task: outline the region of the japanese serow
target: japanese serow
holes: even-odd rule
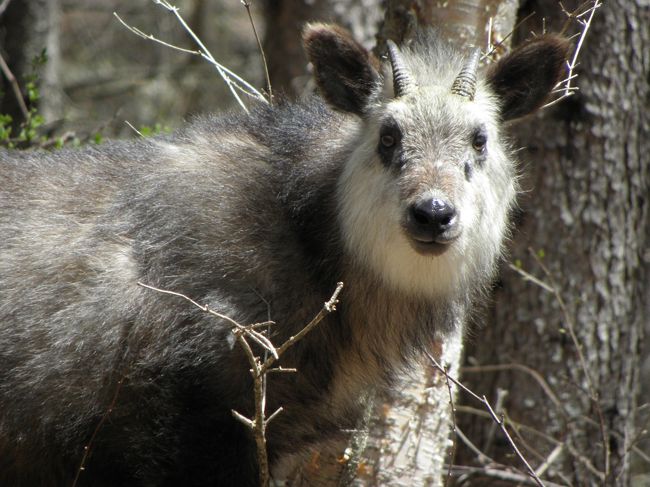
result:
[[[478,66],[478,54],[457,52],[429,33],[400,48],[389,41],[387,59],[382,63],[338,27],[316,24],[305,28],[304,41],[320,94],[304,102],[257,106],[249,113],[200,118],[172,135],[55,152],[0,152],[0,486],[69,486],[79,473],[78,486],[253,486],[258,480],[255,444],[249,429],[233,417],[232,409],[252,417],[254,405],[250,366],[242,348],[233,339],[231,323],[204,312],[183,298],[146,289],[137,282],[184,294],[244,325],[273,319],[270,339],[278,345],[309,323],[341,280],[345,283],[337,310],[281,357],[281,365],[298,371],[268,376],[266,411],[283,408],[266,431],[270,463],[354,427],[364,390],[389,386],[418,353],[462,325],[493,279],[517,189],[514,159],[502,132],[502,124],[538,109],[561,76],[569,43],[550,34],[536,38],[484,69]],[[82,473],[78,466],[90,443]]]

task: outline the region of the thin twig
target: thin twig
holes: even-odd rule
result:
[[[123,122],[137,134],[142,138],[145,138],[144,134],[134,126],[127,120],[126,120]],[[155,289],[145,285],[138,283],[141,285],[145,287],[149,287],[151,289]]]
[[[170,4],[167,0],[151,0],[155,3],[173,13],[176,18],[183,28],[200,48],[201,56],[213,64],[226,83],[231,92],[245,112],[249,112],[241,99],[236,92],[235,88],[242,89],[233,82],[231,78],[235,78],[239,82],[243,84],[259,98],[264,101],[267,101],[263,95],[256,90],[253,86],[246,82],[238,76],[228,70],[226,70],[224,66],[217,62],[210,52],[200,39],[189,26],[182,17],[179,12],[179,8]]]
[[[260,486],[265,487],[269,485],[270,477],[268,455],[266,445],[266,428],[269,422],[282,412],[282,406],[267,418],[265,414],[266,398],[266,374],[271,371],[279,371],[288,372],[288,369],[272,368],[282,354],[314,328],[328,314],[335,310],[335,306],[338,302],[338,296],[344,283],[338,283],[333,295],[324,305],[322,310],[297,334],[289,338],[279,347],[273,349],[274,353],[270,357],[265,354],[265,361],[260,364],[260,358],[255,355],[245,337],[252,337],[249,327],[238,327],[233,330],[238,341],[241,345],[250,364],[254,388],[255,420],[250,419],[233,410],[232,412],[235,417],[248,426],[252,431],[256,444]]]
[[[137,284],[145,288],[158,292],[183,298],[201,310],[222,319],[227,321],[235,327],[242,328],[243,326],[231,318],[227,316],[210,309],[208,305],[202,305],[192,299],[184,294],[151,286],[138,281]]]
[[[250,8],[251,4],[250,0],[241,0],[242,5],[244,6],[247,12],[252,29],[262,58],[263,66],[265,74],[267,86],[268,100],[270,104],[273,104],[273,96],[271,83],[267,60],[265,54],[261,41],[257,32]]]
[[[526,485],[538,485],[535,480],[519,473],[499,469],[482,467],[458,466],[454,465],[452,468],[455,475],[460,476],[461,474],[482,476],[499,480]],[[560,484],[550,482],[546,482],[546,487],[567,487]]]
[[[536,470],[536,474],[540,476],[544,474],[549,467],[557,460],[564,449],[564,444],[558,444],[547,457],[544,461]]]
[[[123,384],[125,379],[124,376],[118,380],[113,396],[109,405],[94,430],[88,442],[84,447],[84,453],[74,478],[71,487],[76,487],[79,481],[81,475],[84,470],[90,453],[95,440],[99,432],[108,419],[115,406]]]
[[[277,353],[279,357],[288,349],[307,334],[327,316],[327,315],[336,310],[336,304],[338,304],[338,297],[343,287],[343,283],[339,282],[335,290],[330,299],[324,305],[320,312],[314,317],[310,323],[305,326],[302,330],[295,335],[288,338],[281,346],[277,347]],[[270,357],[262,364],[261,369],[262,373],[269,369],[277,359]]]
[[[515,265],[509,264],[509,268],[519,274],[523,277],[525,281],[530,281],[549,292],[553,293],[553,288],[549,285],[544,282],[526,271]]]
[[[448,373],[446,366],[444,374],[449,396],[449,400],[451,413],[452,425],[452,434],[458,434],[459,432],[457,428],[455,413],[455,406],[453,398],[453,393]],[[452,475],[451,467],[453,463],[455,456],[457,445],[457,443],[454,439],[452,442],[452,447],[449,453],[450,461],[449,467],[446,480],[444,485],[448,485]]]
[[[283,411],[283,407],[279,407],[277,410],[267,417],[265,421],[267,425],[280,413]]]
[[[184,48],[173,44],[171,44],[157,38],[151,34],[147,34],[142,31],[136,27],[132,26],[128,24],[114,11],[113,14],[121,24],[131,32],[146,40],[149,40],[164,46],[187,54],[196,55],[201,55],[201,51]]]
[[[485,59],[489,59],[492,54],[500,47],[502,47],[506,40],[525,22],[536,14],[536,12],[531,12],[531,13],[519,21],[512,29],[512,30],[499,41],[495,44],[491,46],[491,35],[488,39],[488,51],[481,58],[481,60]],[[490,21],[492,21],[492,17],[490,17]]]
[[[540,373],[529,367],[518,363],[510,363],[508,364],[485,365],[475,366],[465,366],[461,368],[461,373],[471,373],[494,372],[509,370],[519,370],[531,376],[540,386],[548,397],[561,412],[565,419],[568,419],[568,415],[562,403],[546,380],[542,376]]]
[[[121,24],[131,32],[143,38],[187,54],[200,56],[214,66],[228,87],[235,99],[244,111],[248,113],[247,108],[237,93],[239,91],[251,97],[268,103],[268,100],[253,86],[238,75],[218,62],[216,60],[200,39],[188,25],[180,14],[178,7],[171,5],[167,0],[151,0],[156,4],[160,6],[173,14],[182,27],[190,36],[200,49],[195,50],[183,48],[163,41],[150,34],[147,34],[135,27],[128,25],[115,11],[113,14]]]
[[[16,78],[10,69],[8,65],[2,55],[0,53],[0,68],[12,87],[13,92],[23,116],[26,121],[29,117],[29,111],[25,102],[19,85]]]
[[[567,442],[562,442],[551,436],[530,426],[510,420],[509,424],[520,430],[524,430],[528,433],[546,441],[556,446],[560,445],[564,445],[574,458],[584,465],[588,470],[601,480],[604,480],[604,474],[597,469],[585,456],[580,453]],[[456,408],[457,412],[466,413],[485,418],[491,419],[491,415],[486,411],[481,409],[477,409],[469,406],[459,405]],[[597,426],[597,422],[581,415],[580,419],[584,420],[590,424]],[[623,435],[615,435],[618,439],[623,440]],[[636,454],[640,451],[635,449]]]
[[[525,466],[529,474],[535,481],[538,487],[544,487],[544,484],[532,468],[517,446],[507,430],[503,420],[498,417],[492,408],[489,402],[485,396],[479,396],[468,388],[458,380],[448,375],[445,370],[429,352],[425,352],[426,355],[431,362],[437,369],[448,377],[452,382],[474,398],[479,401],[485,406],[493,420],[497,423],[515,453]]]
[[[455,429],[456,434],[471,451],[476,455],[477,459],[481,464],[486,465],[494,465],[498,463],[486,454],[471,441],[457,426]],[[454,465],[449,465],[450,470]]]
[[[573,320],[559,291],[559,287],[555,281],[552,274],[532,248],[527,249],[530,254],[543,271],[552,288],[556,300],[564,317],[566,325],[575,348],[586,380],[591,400],[599,420],[599,426],[601,435],[603,442],[603,449],[605,472],[604,470],[605,479],[608,478],[610,471],[610,457],[609,434],[606,426],[598,392],[595,387],[585,358],[582,349],[583,348],[577,337]]]
[[[496,436],[497,424],[494,422],[492,422],[485,435],[483,443],[483,451],[490,452]],[[508,394],[507,390],[497,386],[496,393],[496,402],[494,408],[495,412],[497,412],[502,419],[504,415],[503,410],[503,404]]]
[[[255,422],[244,416],[235,410],[231,410],[232,413],[234,417],[248,427],[252,429],[256,428],[255,427]]]
[[[574,71],[578,65],[578,60],[582,47],[596,10],[602,6],[601,0],[589,0],[581,5],[572,12],[568,12],[560,2],[560,5],[563,11],[567,16],[567,21],[563,29],[563,32],[567,30],[570,22],[574,20],[582,26],[576,46],[572,57],[570,61],[567,60],[567,77],[558,83],[555,88],[561,89],[562,95],[546,104],[541,108],[547,108],[556,104],[563,99],[573,95],[579,89],[570,83],[576,78]],[[587,10],[583,10],[588,4],[592,4]],[[589,15],[586,20],[582,19],[585,15]]]

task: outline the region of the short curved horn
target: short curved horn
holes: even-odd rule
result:
[[[417,85],[416,84],[405,65],[400,52],[396,44],[391,40],[387,40],[387,42],[389,57],[393,73],[393,84],[395,97],[401,97],[414,91]]]
[[[476,91],[477,71],[480,58],[480,49],[475,49],[471,54],[453,83],[451,90],[452,93],[465,98],[470,101],[473,101]]]

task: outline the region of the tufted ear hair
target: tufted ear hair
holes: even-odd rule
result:
[[[496,63],[490,66],[487,72],[487,81],[501,101],[501,113],[504,121],[524,116],[540,108],[553,88],[561,78],[565,70],[565,62],[572,46],[567,39],[554,35],[542,35],[520,46]]]
[[[362,115],[372,96],[380,82],[380,77],[378,72],[380,64],[376,57],[366,50],[363,46],[353,39],[349,31],[337,26],[317,23],[307,25],[303,33],[303,42],[308,58],[313,66],[315,79],[322,95],[329,104],[336,109]]]

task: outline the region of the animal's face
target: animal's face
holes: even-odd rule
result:
[[[388,283],[413,292],[445,293],[463,285],[477,273],[489,273],[506,230],[507,215],[515,195],[512,161],[504,154],[494,117],[496,110],[494,99],[480,92],[473,102],[467,103],[440,87],[420,87],[416,92],[403,98],[386,100],[371,109],[364,121],[364,140],[346,166],[339,188],[340,216],[348,249],[359,257]]]
[[[418,88],[410,95],[392,100],[370,114],[368,131],[378,137],[377,146],[378,161],[387,172],[400,202],[400,224],[405,236],[415,251],[423,255],[440,255],[460,240],[466,230],[474,226],[475,209],[482,206],[480,193],[473,190],[494,172],[486,170],[488,155],[492,166],[510,163],[503,156],[496,160],[491,151],[500,152],[494,117],[495,111],[489,99],[467,103],[438,86]]]
[[[558,61],[533,78],[544,81],[544,88],[521,93],[515,103],[507,97],[534,73],[517,71],[517,76],[512,77],[513,66],[536,70],[536,56],[513,54],[485,77],[476,72],[476,57],[463,66],[463,60],[446,49],[426,46],[401,52],[393,45],[390,54],[392,77],[380,75],[375,62],[367,52],[338,29],[316,26],[306,33],[306,43],[323,95],[336,108],[360,115],[361,130],[352,154],[345,166],[338,188],[339,218],[347,251],[388,285],[414,294],[448,294],[477,282],[484,282],[491,274],[507,229],[507,215],[517,193],[513,165],[499,130],[500,120],[523,115],[538,107],[554,84],[564,58],[558,54],[560,42],[555,38],[540,49],[555,53]],[[470,77],[470,89],[465,85],[458,89],[458,78],[464,83]]]

